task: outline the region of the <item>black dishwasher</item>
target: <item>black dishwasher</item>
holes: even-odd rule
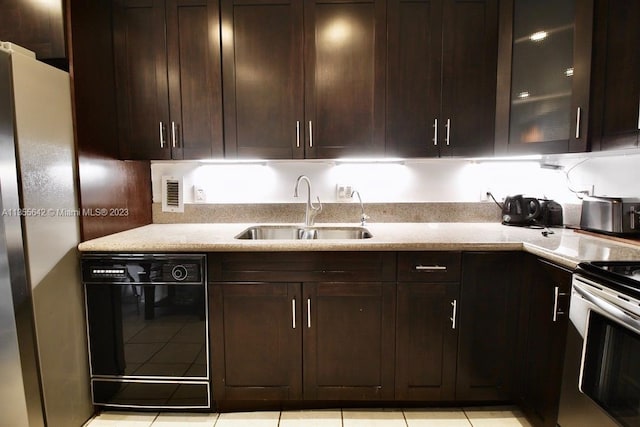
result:
[[[206,256],[201,254],[104,254],[91,253],[81,256],[82,278],[85,295],[92,395],[94,404],[107,407],[157,409],[211,409],[206,272]]]

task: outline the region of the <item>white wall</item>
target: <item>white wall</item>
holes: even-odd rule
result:
[[[546,157],[541,160],[512,159],[507,161],[458,159],[410,159],[401,164],[336,164],[330,161],[271,161],[260,164],[206,164],[198,162],[153,162],[151,166],[154,202],[161,202],[161,176],[183,176],[185,203],[193,203],[194,186],[202,188],[206,194],[206,203],[292,203],[300,201],[293,197],[294,184],[298,175],[305,174],[311,179],[313,196],[319,196],[323,202],[336,202],[336,183],[349,184],[359,190],[365,202],[479,202],[488,188],[499,198],[513,194],[551,198],[564,203],[579,203],[579,199],[569,190],[569,186],[578,191],[595,189],[595,195],[640,197],[640,150],[633,150],[612,155],[584,154]],[[565,169],[540,168],[540,163],[560,165]],[[302,190],[302,198],[306,197],[306,190]]]

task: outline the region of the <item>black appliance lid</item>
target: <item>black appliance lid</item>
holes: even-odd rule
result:
[[[580,263],[576,271],[599,282],[603,285],[611,288],[621,293],[640,300],[640,261],[595,261],[591,262]]]

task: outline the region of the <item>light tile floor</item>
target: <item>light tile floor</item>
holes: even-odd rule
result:
[[[239,427],[531,427],[521,412],[515,407],[471,407],[473,408],[419,409],[349,409],[301,411],[266,411],[211,414],[165,413],[103,412],[88,422],[84,427]]]

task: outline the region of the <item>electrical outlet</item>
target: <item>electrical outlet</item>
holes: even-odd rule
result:
[[[195,186],[194,184],[194,195],[193,195],[195,203],[205,203],[206,201],[206,194],[205,190],[201,187]]]
[[[337,184],[336,187],[336,200],[339,201],[348,201],[351,199],[351,195],[353,191],[353,189],[352,185],[348,184]]]

